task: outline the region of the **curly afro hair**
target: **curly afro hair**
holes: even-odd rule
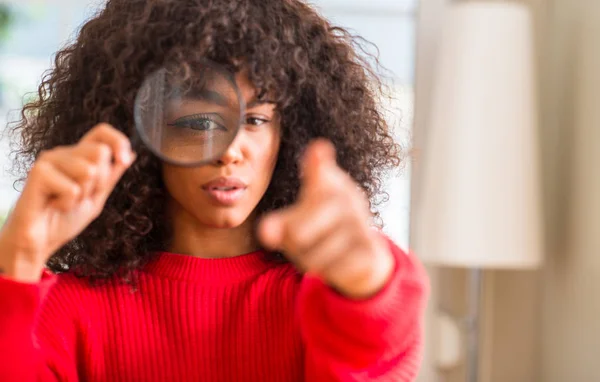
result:
[[[333,26],[308,5],[299,0],[110,0],[102,10],[83,25],[76,39],[56,54],[54,68],[46,73],[38,90],[39,98],[23,107],[20,120],[11,127],[20,139],[15,154],[15,166],[22,176],[26,172],[41,152],[57,146],[74,144],[96,123],[107,122],[129,135],[133,134],[133,103],[136,92],[146,75],[171,60],[197,60],[208,58],[235,70],[246,69],[260,96],[274,95],[282,126],[281,148],[271,184],[258,207],[259,214],[293,203],[300,188],[297,160],[308,142],[315,137],[326,137],[336,146],[338,165],[349,173],[369,198],[374,217],[379,218],[374,206],[383,194],[382,179],[388,170],[400,165],[401,153],[384,118],[380,103],[384,87],[370,64],[375,57],[360,54],[363,40],[338,27]],[[166,193],[161,177],[161,162],[142,147],[138,152],[138,160],[125,174],[110,196],[101,215],[78,236],[55,253],[47,264],[55,272],[72,271],[84,277],[100,279],[117,275],[126,276],[150,259],[154,251],[161,250],[170,234],[164,211]]]

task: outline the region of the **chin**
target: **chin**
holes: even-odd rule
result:
[[[218,229],[231,229],[239,227],[246,222],[250,214],[243,211],[236,211],[234,208],[229,210],[221,211],[204,211],[197,216],[199,221],[200,221],[208,227]]]

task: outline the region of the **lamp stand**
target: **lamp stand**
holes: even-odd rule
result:
[[[479,348],[481,312],[481,301],[483,285],[483,270],[480,268],[474,268],[469,270],[468,293],[468,315],[466,319],[467,333],[467,382],[478,382],[479,378],[479,357],[480,353]]]

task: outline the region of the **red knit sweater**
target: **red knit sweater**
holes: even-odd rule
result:
[[[259,381],[263,382],[338,381],[413,381],[418,369],[421,345],[421,319],[427,287],[425,274],[417,261],[390,243],[397,265],[393,277],[384,289],[370,300],[354,301],[344,298],[315,278],[299,275],[291,265],[274,264],[266,259],[265,253],[258,252],[227,259],[206,259],[163,253],[140,271],[135,289],[116,281],[94,286],[69,274],[45,275],[37,286],[0,278],[0,382],[51,381]]]

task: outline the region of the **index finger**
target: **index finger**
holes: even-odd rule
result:
[[[131,144],[129,138],[124,134],[110,125],[105,123],[102,123],[97,125],[84,136],[81,141],[84,142],[90,142],[103,143],[107,145],[111,148],[115,160],[123,164],[129,163],[132,156]]]

